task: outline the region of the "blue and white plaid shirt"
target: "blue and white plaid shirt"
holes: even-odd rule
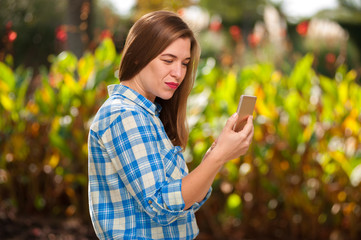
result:
[[[203,201],[195,204],[187,210],[183,210],[185,206],[181,193],[182,178],[188,174],[188,169],[184,160],[181,147],[174,147],[169,139],[159,118],[160,107],[133,90],[120,84],[108,86],[109,98],[98,111],[90,128],[88,143],[89,170],[89,206],[92,222],[97,236],[101,239],[194,239],[199,232],[194,213],[210,197],[211,188]]]

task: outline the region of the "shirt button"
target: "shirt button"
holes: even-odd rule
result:
[[[148,203],[151,204],[152,204],[152,200],[149,200]]]

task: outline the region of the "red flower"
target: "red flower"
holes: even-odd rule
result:
[[[260,37],[255,34],[249,34],[247,40],[248,38],[248,42],[251,47],[255,47],[259,44],[261,39],[260,38]]]
[[[326,62],[331,64],[335,63],[336,59],[336,58],[335,54],[331,53],[329,53],[325,56]]]
[[[238,26],[234,25],[230,27],[229,31],[232,37],[235,41],[239,41],[241,37],[241,30]]]
[[[9,42],[11,42],[15,41],[15,40],[17,37],[17,33],[14,31],[10,30],[10,32],[8,34],[8,38]]]
[[[100,39],[103,40],[106,38],[112,38],[112,34],[110,30],[106,29],[107,30],[103,30],[100,35]]]
[[[300,23],[299,23],[296,28],[297,33],[302,36],[306,36],[308,29],[309,23],[308,21],[304,21]]]
[[[182,8],[177,11],[177,12],[179,16],[184,16],[184,12],[185,12],[183,8]]]
[[[220,21],[216,20],[214,22],[213,20],[210,24],[210,30],[216,32],[218,32],[222,27],[222,25]]]
[[[57,26],[56,33],[56,39],[60,41],[61,42],[65,42],[67,40],[67,36],[66,27],[62,25],[58,27]]]

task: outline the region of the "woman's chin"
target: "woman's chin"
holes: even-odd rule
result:
[[[158,97],[161,98],[163,100],[168,100],[172,98],[174,94],[175,93],[170,93],[172,94],[165,94],[161,96]]]

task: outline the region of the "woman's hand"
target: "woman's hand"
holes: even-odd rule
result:
[[[233,116],[228,119],[226,125],[217,139],[212,145],[205,155],[201,164],[190,173],[182,179],[182,196],[185,203],[185,209],[187,209],[195,203],[193,202],[199,202],[203,200],[213,181],[216,175],[225,162],[245,154],[250,146],[254,130],[253,124],[251,115],[247,120],[247,123],[241,132],[234,132],[233,127],[238,117],[236,113]]]
[[[226,124],[221,133],[205,157],[206,159],[210,154],[218,156],[214,158],[221,160],[223,164],[232,159],[238,158],[240,156],[244,155],[248,150],[252,140],[254,131],[253,121],[253,117],[249,116],[246,124],[242,130],[238,132],[233,131],[233,127],[237,120],[238,116],[235,112],[227,121]]]

